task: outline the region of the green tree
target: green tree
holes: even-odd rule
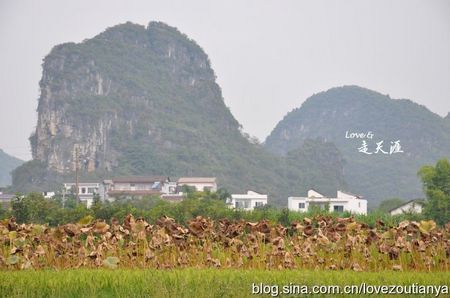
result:
[[[40,193],[36,193],[32,192],[26,196],[17,195],[17,196],[12,202],[12,215],[16,217],[16,220],[20,223],[26,222],[39,223],[45,223],[52,219],[52,212],[58,209],[58,205],[55,201],[47,199]]]
[[[442,159],[437,162],[435,166],[424,166],[419,170],[418,174],[422,181],[427,200],[424,207],[424,215],[429,218],[434,219],[437,223],[442,225],[450,221],[450,164],[448,159]]]
[[[0,220],[9,217],[10,214],[9,213],[7,209],[5,209],[3,204],[0,204]]]
[[[17,194],[15,198],[11,201],[11,206],[12,214],[16,219],[19,223],[26,222],[28,219],[28,212],[24,199],[24,197],[19,194]]]
[[[216,193],[217,195],[220,200],[225,202],[227,198],[230,198],[231,196],[230,192],[227,189],[223,188],[219,188]]]
[[[290,212],[288,208],[287,208],[283,208],[280,213],[278,218],[278,222],[285,226],[291,225],[290,224],[289,214]]]

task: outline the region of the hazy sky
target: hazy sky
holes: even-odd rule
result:
[[[398,98],[408,98],[425,106],[444,117],[450,110],[450,1],[379,1],[316,1],[261,1],[210,1],[167,1],[60,1],[0,1],[0,148],[22,159],[31,159],[28,138],[36,125],[37,117],[36,111],[42,60],[55,45],[65,42],[78,42],[96,35],[108,27],[128,21],[145,25],[152,20],[162,21],[176,27],[198,43],[208,54],[221,86],[226,104],[247,132],[263,140],[288,111],[300,106],[305,99],[315,93],[337,86],[355,84]]]

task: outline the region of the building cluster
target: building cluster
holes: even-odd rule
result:
[[[77,195],[80,201],[85,202],[89,208],[92,204],[95,196],[98,196],[101,201],[113,201],[119,198],[132,198],[153,195],[159,195],[162,199],[175,202],[183,200],[184,196],[183,191],[183,186],[188,186],[198,191],[209,191],[213,192],[217,191],[217,183],[215,177],[182,177],[175,181],[171,181],[169,177],[161,176],[133,176],[129,177],[119,177],[101,182],[78,182],[78,194],[76,188],[76,182],[64,183],[64,194],[68,194]],[[341,191],[337,192],[336,198],[327,197],[313,190],[309,190],[306,197],[288,197],[288,210],[304,212],[315,208],[326,209],[330,211],[341,212],[348,212],[358,214],[367,214],[367,201],[360,196],[355,195]],[[227,205],[231,208],[251,211],[258,207],[261,207],[268,204],[268,195],[249,190],[243,194],[232,194],[226,201]]]
[[[175,181],[171,181],[170,177],[162,176],[132,176],[128,177],[118,177],[100,182],[77,182],[64,183],[63,192],[63,196],[68,195],[76,195],[80,201],[84,203],[90,208],[96,196],[102,201],[114,201],[119,198],[134,198],[154,195],[158,195],[163,199],[170,201],[178,201],[182,200],[184,196],[183,189],[184,186],[190,187],[198,191],[209,191],[213,192],[217,191],[216,177],[182,177]]]
[[[146,196],[157,195],[162,199],[173,202],[181,201],[185,198],[184,190],[186,186],[194,190],[216,192],[218,188],[216,177],[182,177],[174,181],[165,176],[131,176],[127,177],[118,177],[101,181],[68,182],[63,184],[62,197],[75,196],[89,208],[96,197],[102,201],[114,201],[118,199],[129,199]],[[331,212],[348,212],[354,214],[367,214],[367,200],[360,196],[339,190],[337,192],[336,197],[329,197],[311,189],[305,197],[288,197],[288,210],[302,212],[313,210],[327,210]],[[226,203],[230,208],[250,211],[268,204],[268,195],[250,190],[243,194],[231,194]],[[388,211],[392,215],[408,213],[421,213],[423,202],[419,200],[412,200]],[[0,193],[0,202],[5,208],[16,195]],[[55,196],[56,192],[44,192],[43,197],[50,198]]]

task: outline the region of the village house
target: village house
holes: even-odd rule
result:
[[[328,211],[335,212],[343,212],[347,211],[356,214],[367,214],[367,200],[363,199],[362,197],[338,190],[336,198],[329,198],[313,190],[309,190],[307,196],[308,197],[288,197],[288,206],[289,210],[296,211],[305,212],[312,208],[319,208],[324,210],[328,207]]]
[[[42,196],[43,194],[44,198],[49,199],[51,199],[55,197],[56,195],[56,193],[51,191],[44,191],[46,192],[42,192]]]
[[[214,177],[182,177],[177,180],[178,187],[182,187],[184,185],[188,186],[193,187],[198,191],[208,191],[215,192],[217,191],[217,187],[216,178]]]
[[[89,208],[90,208],[93,202],[95,196],[98,195],[100,200],[104,200],[105,194],[105,190],[102,184],[97,182],[78,182],[78,192],[76,189],[76,183],[72,182],[67,182],[69,183],[64,183],[63,193],[63,197],[69,194],[74,195],[78,195],[79,200],[83,203]]]
[[[422,213],[423,205],[423,201],[421,200],[411,200],[407,202],[406,202],[401,205],[389,210],[390,215],[398,215],[408,213],[414,213],[418,214]]]
[[[228,204],[230,208],[246,210],[246,211],[250,211],[254,210],[255,207],[259,207],[263,206],[267,204],[268,196],[267,194],[260,194],[256,192],[248,190],[246,194],[233,194],[232,193],[231,198],[227,199],[227,204]]]
[[[117,177],[110,180],[105,180],[104,184],[107,190],[107,196],[109,200],[113,200],[114,198],[123,197],[129,198],[134,197],[140,197],[154,195],[159,195],[163,193],[167,194],[176,192],[176,182],[170,182],[169,177],[163,176],[130,176],[128,177]]]

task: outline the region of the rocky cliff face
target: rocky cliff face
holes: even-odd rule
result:
[[[151,115],[159,100],[152,87],[162,88],[163,84],[174,89],[196,89],[198,85],[211,84],[216,92],[220,92],[214,82],[215,78],[206,55],[194,42],[187,39],[175,29],[161,23],[151,23],[147,28],[129,23],[109,29],[95,38],[79,44],[68,43],[55,47],[45,59],[43,66],[43,76],[40,83],[41,91],[38,108],[38,123],[35,132],[31,138],[33,158],[46,163],[49,170],[65,173],[73,171],[78,156],[80,166],[90,173],[98,169],[110,171],[118,164],[118,151],[111,143],[110,136],[119,130],[131,135],[135,135],[137,122]],[[161,137],[161,132],[155,123],[146,123],[142,125],[149,137]],[[127,50],[122,55],[125,60],[115,60],[120,50]],[[136,105],[144,110],[135,111]],[[139,82],[132,81],[135,75]],[[174,106],[178,103],[171,99]],[[225,123],[226,128],[231,123]],[[236,126],[237,122],[230,125]]]

